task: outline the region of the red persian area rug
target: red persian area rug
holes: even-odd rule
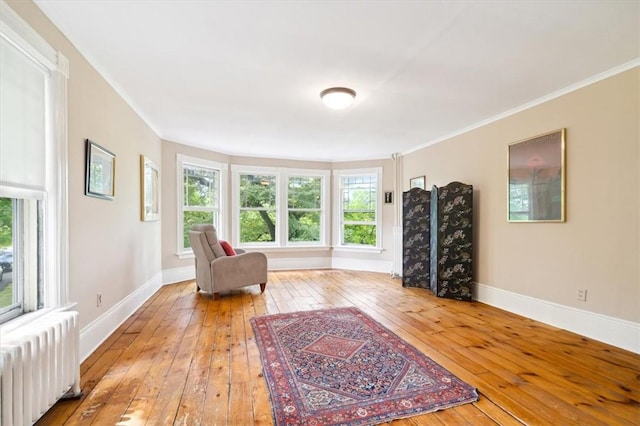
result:
[[[271,400],[276,425],[371,425],[430,412],[476,401],[478,397],[475,389],[454,376],[445,369],[355,307],[260,316],[251,319]]]

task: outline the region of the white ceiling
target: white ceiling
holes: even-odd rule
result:
[[[640,0],[629,1],[272,1],[34,0],[38,6],[162,138],[233,155],[335,161],[390,158],[391,154],[410,152],[584,80],[640,58]],[[343,111],[328,110],[320,101],[319,92],[332,86],[347,86],[358,92],[355,104]]]

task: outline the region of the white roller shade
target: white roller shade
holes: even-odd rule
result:
[[[0,37],[0,185],[24,187],[45,190],[45,152],[46,130],[45,113],[47,72],[25,54],[4,39]]]

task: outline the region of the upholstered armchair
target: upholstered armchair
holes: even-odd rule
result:
[[[216,228],[212,225],[206,224],[202,225],[194,225],[189,233],[189,238],[195,257],[196,281],[197,289],[213,294],[216,301],[221,291],[229,290],[260,283],[261,292],[264,292],[267,280],[267,260],[264,253],[256,252],[246,252],[237,248],[235,255],[228,256],[217,238]]]

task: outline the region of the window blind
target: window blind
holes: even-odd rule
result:
[[[0,185],[28,189],[45,190],[46,165],[45,161],[46,121],[46,88],[48,73],[28,56],[4,39],[0,37]]]

